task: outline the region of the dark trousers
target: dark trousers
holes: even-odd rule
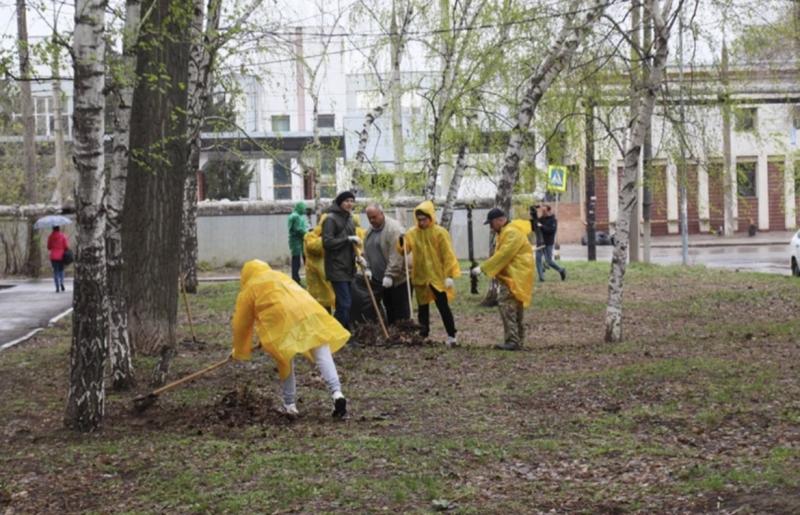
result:
[[[384,288],[382,292],[382,299],[387,315],[387,324],[390,325],[397,321],[410,319],[411,314],[410,309],[407,289],[405,284],[401,284],[390,288]]]
[[[448,336],[453,337],[456,335],[456,331],[454,319],[451,311],[449,305],[446,292],[440,292],[431,286],[429,286],[435,297],[435,303],[444,324]],[[430,329],[430,313],[429,304],[419,305],[418,319],[419,317],[419,323],[422,327],[422,335],[427,337]]]
[[[60,261],[51,260],[51,264],[53,269],[53,273],[56,291],[64,290],[64,265],[63,261],[59,260]]]
[[[301,266],[301,255],[294,256],[294,254],[291,258],[291,276],[293,280],[300,284],[300,277],[299,273]]]
[[[332,281],[331,283],[336,296],[335,305],[334,316],[345,329],[349,329],[350,312],[352,303],[351,284],[349,281]]]

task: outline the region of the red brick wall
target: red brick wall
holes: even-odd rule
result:
[[[708,169],[709,197],[709,213],[710,227],[712,231],[716,231],[724,225],[724,211],[723,168],[722,163],[712,163]]]
[[[769,214],[768,218],[769,224],[769,230],[785,230],[785,213],[784,190],[784,164],[781,162],[768,162],[768,184],[769,206]]]
[[[699,215],[698,206],[699,189],[698,180],[698,168],[695,164],[687,167],[687,190],[688,200],[687,204],[688,216],[688,226],[689,234],[696,234],[700,233]]]
[[[595,212],[596,216],[596,230],[608,231],[609,225],[608,194],[608,175],[607,168],[599,167],[595,167],[595,182],[596,208]]]
[[[758,221],[758,197],[739,197],[738,202],[738,232],[747,232],[751,223],[757,225]]]
[[[585,233],[585,228],[580,216],[580,204],[577,202],[559,202],[557,218],[558,220],[558,229],[557,236],[559,244],[570,243],[579,243],[582,237]],[[550,203],[555,208],[555,203]]]
[[[650,186],[652,202],[651,209],[651,234],[654,236],[668,235],[667,210],[667,175],[666,166],[662,165],[655,165],[652,171],[652,175],[650,179]]]

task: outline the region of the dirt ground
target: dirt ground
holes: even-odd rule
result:
[[[291,421],[278,412],[277,375],[271,361],[259,352],[251,362],[231,364],[163,397],[141,414],[132,410],[132,398],[148,390],[144,384],[133,392],[109,393],[104,429],[86,436],[62,429],[71,328],[68,320],[0,357],[0,513],[158,512],[171,513],[453,512],[462,513],[800,513],[799,281],[793,278],[673,267],[633,266],[626,278],[624,343],[603,343],[606,265],[569,263],[569,281],[537,284],[532,308],[526,311],[526,346],[522,352],[492,351],[503,335],[497,309],[481,308],[463,278],[454,308],[461,347],[447,350],[436,310],[431,340],[416,338],[410,325],[384,341],[377,326],[359,330],[360,348],[342,350],[335,356],[350,408],[344,422],[331,419],[331,403],[313,366],[297,359],[300,418]],[[237,284],[207,284],[191,299],[200,345],[192,343],[187,326],[181,326],[182,344],[171,374],[174,379],[220,359],[228,353],[229,323]],[[136,357],[137,371],[145,379],[153,358]]]

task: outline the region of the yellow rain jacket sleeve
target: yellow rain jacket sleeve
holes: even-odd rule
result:
[[[494,254],[479,267],[487,275],[504,283],[509,289],[514,297],[526,307],[530,305],[533,289],[534,263],[533,250],[528,239],[528,235],[531,231],[531,225],[529,220],[514,220],[503,227],[498,235]]]
[[[444,283],[446,278],[458,278],[461,274],[460,267],[451,242],[450,236],[447,230],[435,223],[435,207],[431,201],[424,201],[415,208],[414,213],[422,212],[431,218],[431,225],[425,229],[420,228],[418,224],[406,232],[405,240],[408,250],[413,254],[414,264],[411,281],[414,286],[419,304],[428,304],[434,301],[433,294],[430,290],[429,285],[433,287],[438,291],[445,291],[450,301],[456,296],[454,288],[446,289]],[[402,255],[403,250],[398,241],[396,248]]]
[[[265,262],[253,260],[245,264],[241,273],[241,289],[238,296],[232,324],[233,334],[233,358],[239,360],[250,359],[253,327],[257,333],[262,349],[271,355],[276,362],[281,380],[287,378],[291,370],[291,361],[296,354],[304,354],[310,358],[310,351],[325,344],[329,345],[331,352],[336,352],[345,345],[350,335],[312,296],[285,274],[272,270]]]
[[[306,260],[306,279],[308,292],[323,306],[327,308],[333,307],[335,302],[335,295],[331,283],[327,281],[325,274],[324,263],[324,251],[322,239],[322,224],[328,215],[323,215],[315,228],[304,236],[304,249]]]

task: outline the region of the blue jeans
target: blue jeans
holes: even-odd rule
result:
[[[349,324],[350,312],[352,303],[351,284],[349,281],[331,281],[336,296],[334,316],[344,328],[349,330]]]
[[[564,269],[556,263],[554,259],[553,260],[554,245],[546,245],[544,249],[538,249],[536,252],[536,264],[537,274],[540,281],[544,281],[544,275],[545,267],[552,268],[561,273]]]
[[[291,255],[291,273],[292,279],[299,284],[301,283],[299,272],[301,267],[301,255]]]
[[[53,274],[56,290],[57,291],[64,289],[64,266],[63,261],[59,261],[51,260],[51,264],[53,269]]]

